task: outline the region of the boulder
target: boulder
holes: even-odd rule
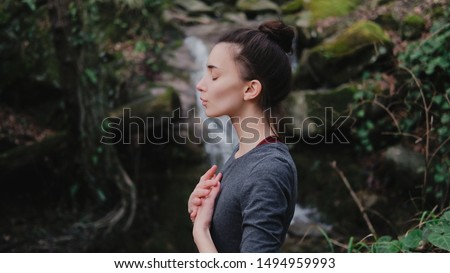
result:
[[[336,129],[342,130],[349,127],[351,121],[344,118],[348,115],[350,106],[353,101],[353,95],[357,90],[354,86],[348,85],[344,85],[335,89],[315,91],[316,90],[305,90],[292,92],[286,101],[285,107],[287,110],[287,116],[293,118],[293,126],[295,134],[299,134],[304,137],[313,137],[318,134],[332,133]]]
[[[250,19],[254,18],[258,15],[265,14],[263,13],[279,14],[280,12],[280,8],[274,3],[268,0],[240,0],[236,3],[236,7],[241,11],[245,12],[248,18]]]
[[[396,188],[404,190],[409,189],[413,189],[413,187],[422,181],[426,165],[424,155],[413,150],[399,143],[398,145],[389,147],[384,153],[383,159],[384,163],[380,173],[385,180],[389,180]]]
[[[305,8],[311,11],[312,16],[311,17],[311,21],[314,23],[320,20],[330,17],[338,17],[347,15],[351,11],[361,2],[358,0],[332,0],[334,1],[326,0],[313,0],[311,1],[305,1],[304,4]]]
[[[303,7],[303,0],[293,0],[286,3],[285,3],[280,7],[283,14],[291,14],[300,11]]]
[[[214,13],[214,10],[210,7],[204,3],[198,0],[174,0],[174,4],[179,7],[186,11],[188,15],[193,16],[203,14],[210,14]]]
[[[411,14],[404,17],[401,24],[401,35],[403,39],[413,40],[416,39],[420,38],[420,37],[422,33],[425,29],[425,19],[423,18],[419,15],[413,14]]]
[[[380,26],[370,21],[362,20],[351,26],[335,37],[327,40],[310,50],[306,50],[301,59],[299,67],[294,76],[294,86],[297,88],[311,88],[323,85],[336,86],[353,79],[357,76],[369,65],[374,63],[392,50],[392,44],[389,38]]]
[[[399,23],[395,17],[390,13],[386,13],[384,14],[380,14],[373,20],[378,24],[384,29],[391,29],[389,30],[397,31],[399,27]]]

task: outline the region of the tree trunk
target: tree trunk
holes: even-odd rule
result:
[[[71,173],[71,183],[78,183],[81,189],[79,193],[81,203],[85,204],[93,201],[105,204],[109,207],[113,207],[112,211],[100,220],[94,222],[94,227],[111,229],[126,218],[123,228],[127,229],[132,223],[136,206],[136,192],[133,183],[122,167],[113,147],[100,144],[100,128],[101,122],[107,111],[105,107],[107,99],[106,88],[102,88],[98,48],[83,35],[89,32],[89,22],[90,18],[87,5],[84,1],[56,0],[48,0],[49,16],[51,22],[54,48],[59,63],[60,79],[60,85],[64,92],[64,101],[66,109],[69,140],[74,152],[69,156],[73,161]],[[120,202],[113,195],[118,189]],[[91,199],[84,197],[91,195]]]

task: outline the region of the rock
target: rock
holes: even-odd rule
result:
[[[400,30],[402,38],[405,39],[412,40],[420,38],[420,37],[422,33],[425,29],[425,20],[419,15],[413,14],[411,14],[406,16],[403,19]]]
[[[320,220],[320,215],[316,208],[304,208],[297,204],[296,203],[294,215],[291,221],[288,231],[291,234],[295,236],[307,236],[305,235],[314,236],[323,236],[320,228],[327,232],[331,230],[332,226],[327,224],[321,223]]]
[[[303,7],[303,0],[293,0],[284,4],[280,7],[283,14],[291,14],[300,11]]]
[[[223,14],[223,18],[227,21],[234,23],[238,23],[242,22],[246,20],[246,16],[245,13],[241,12],[228,12]]]
[[[320,20],[330,17],[338,17],[347,15],[351,11],[359,4],[360,0],[335,0],[331,1],[329,0],[311,0],[309,1],[304,1],[304,5],[306,9],[310,10],[312,15],[311,18],[312,22],[315,23]]]
[[[210,7],[204,3],[198,0],[175,0],[174,3],[175,5],[180,7],[184,10],[187,11],[188,15],[193,16],[203,14],[210,14],[214,13],[214,10]]]
[[[169,22],[173,24],[180,25],[191,25],[206,24],[210,24],[213,20],[208,16],[204,14],[199,16],[188,16],[184,11],[176,10],[171,10],[167,9],[163,11],[162,19],[163,17],[164,22],[168,23]]]
[[[323,38],[317,31],[316,28],[311,26],[310,21],[311,11],[301,11],[296,17],[296,21],[292,24],[297,28],[296,48],[298,56],[301,56],[302,51],[307,48],[311,48],[319,44]]]
[[[405,189],[406,188],[410,189],[415,186],[418,182],[422,180],[425,167],[425,159],[423,155],[408,148],[401,144],[394,146],[390,147],[385,151],[384,156],[384,166],[383,175],[391,180],[395,184],[397,188]]]
[[[254,18],[258,15],[260,15],[264,13],[268,13],[279,14],[280,12],[280,8],[274,3],[268,0],[239,0],[236,4],[237,8],[242,11],[246,13],[246,14],[249,19]]]
[[[164,92],[158,91],[154,91],[155,95],[149,95],[138,100],[132,102],[126,105],[121,106],[111,111],[109,114],[110,117],[116,117],[123,118],[124,109],[130,109],[131,115],[139,118],[144,119],[148,117],[171,117],[174,109],[180,108],[180,104],[178,96],[176,92],[171,88],[167,88]]]
[[[306,137],[312,137],[318,134],[331,133],[338,128],[341,130],[349,127],[350,121],[342,118],[347,115],[350,105],[353,101],[353,96],[357,89],[349,84],[332,90],[323,90],[319,91],[307,90],[292,92],[287,100],[286,108],[289,116],[293,117],[294,122],[293,127],[301,129],[293,132]],[[319,124],[322,123],[322,126],[314,126],[314,124]],[[338,121],[339,117],[341,117],[340,122]],[[334,127],[332,126],[335,121]]]
[[[238,0],[222,0],[219,2],[216,0],[204,0],[202,1],[210,5],[214,5],[216,3],[221,3],[231,6],[235,6],[235,5],[237,1]]]
[[[301,58],[299,67],[294,78],[294,86],[305,88],[304,83],[312,84],[313,86],[305,86],[308,88],[315,88],[314,82],[318,85],[324,85],[335,86],[353,79],[364,70],[365,67],[376,62],[381,57],[387,54],[392,48],[392,43],[381,27],[375,23],[363,20],[356,23],[334,38],[323,43],[305,52]]]
[[[380,14],[374,21],[382,27],[384,28],[382,29],[390,29],[395,31],[398,30],[399,26],[399,24],[396,19],[395,19],[391,13],[388,13],[384,14]]]

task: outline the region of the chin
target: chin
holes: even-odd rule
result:
[[[212,118],[221,116],[223,115],[217,112],[215,112],[207,108],[205,111],[206,116],[210,118]]]

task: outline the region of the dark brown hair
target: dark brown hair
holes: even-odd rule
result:
[[[288,94],[291,88],[291,82],[292,74],[290,62],[287,54],[292,52],[292,43],[294,36],[294,32],[292,28],[286,25],[282,21],[276,20],[263,22],[257,29],[242,28],[230,32],[221,37],[218,42],[236,44],[239,49],[235,53],[235,58],[240,68],[243,80],[248,81],[256,79],[261,82],[262,90],[260,97],[260,105],[264,111],[268,109],[277,113],[279,104]]]

